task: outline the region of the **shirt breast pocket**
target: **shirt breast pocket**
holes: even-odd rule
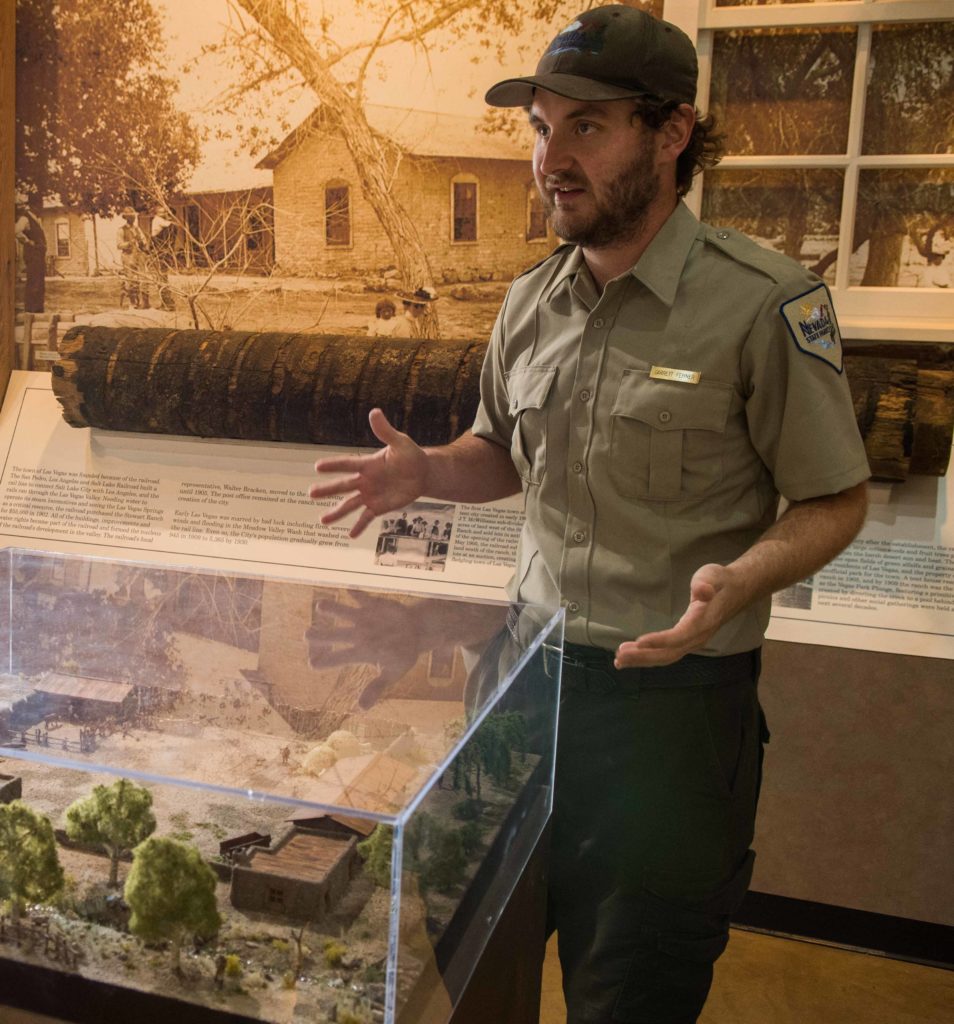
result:
[[[645,371],[624,371],[611,415],[610,475],[616,489],[622,496],[655,500],[678,500],[703,495],[722,480],[726,427],[733,390],[730,384],[702,381],[693,385],[654,379]]]
[[[511,454],[514,465],[523,481],[529,484],[540,484],[546,469],[547,425],[548,414],[547,399],[556,376],[557,368],[553,366],[526,366],[511,370],[506,375],[509,398],[509,412],[514,421],[511,448]]]

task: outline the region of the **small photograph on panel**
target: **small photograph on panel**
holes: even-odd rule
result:
[[[814,589],[814,578],[810,577],[773,594],[772,602],[774,607],[799,609],[808,611],[812,609]]]
[[[441,572],[446,568],[447,555],[453,532],[455,505],[427,502],[415,502],[403,510],[391,514],[382,519],[376,547],[375,564],[383,566]]]

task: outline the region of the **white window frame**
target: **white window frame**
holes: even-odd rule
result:
[[[774,4],[766,6],[715,7],[716,0],[665,0],[663,17],[682,28],[696,43],[699,59],[699,87],[696,105],[705,112],[708,108],[714,32],[719,30],[837,25],[855,25],[858,31],[846,154],[782,156],[726,156],[719,168],[833,168],[843,170],[845,177],[839,225],[839,253],[850,253],[855,219],[858,183],[861,170],[880,168],[954,168],[954,154],[862,155],[861,148],[872,25],[889,22],[954,21],[951,0],[832,0],[820,3]],[[844,335],[860,339],[921,340],[949,341],[954,330],[954,290],[901,287],[888,288],[848,286],[849,259],[837,259],[835,281],[831,289]],[[705,184],[703,174],[687,198],[689,207],[699,216]]]
[[[478,244],[481,236],[480,213],[480,185],[478,177],[471,173],[458,173],[452,177],[449,189],[449,200],[450,212],[449,235],[451,244],[457,246],[473,246]],[[475,239],[454,239],[454,225],[456,209],[455,202],[455,188],[456,184],[473,184],[475,188]]]

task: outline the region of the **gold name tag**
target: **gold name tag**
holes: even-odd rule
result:
[[[692,384],[698,384],[701,379],[701,372],[657,366],[652,366],[650,373],[650,378],[655,379],[674,381]]]

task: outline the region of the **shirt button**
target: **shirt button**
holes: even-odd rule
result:
[[[659,421],[663,423],[669,423],[672,417],[670,412],[668,410],[664,410],[659,412],[658,417]]]
[[[605,322],[602,318],[598,318],[593,321],[592,327],[599,329],[603,327]]]
[[[587,389],[582,389],[579,393],[579,399],[584,402],[588,401],[591,396],[591,392]]]
[[[580,473],[583,471],[584,467],[582,462],[577,461],[573,463],[572,468],[575,473]]]
[[[584,531],[578,531],[573,532],[573,540],[577,543],[582,543],[586,540],[586,535]]]
[[[729,238],[729,231],[721,230],[716,233],[717,238],[722,239],[720,240],[725,240]]]
[[[580,608],[579,604],[576,602],[569,602],[567,605],[567,610],[571,613],[575,614],[575,613],[579,612]]]

